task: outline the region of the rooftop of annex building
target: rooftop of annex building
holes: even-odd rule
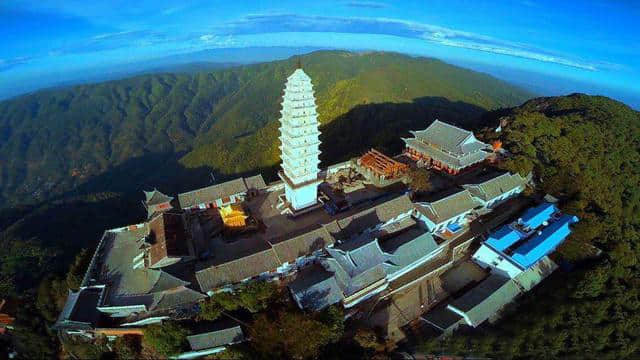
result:
[[[214,233],[205,230],[212,227],[212,217],[217,213],[218,209],[210,209],[192,212],[189,217],[198,221],[191,221],[193,235],[202,239],[195,239],[197,243],[208,245],[207,259],[203,262],[204,266],[227,262],[262,251],[298,236],[312,232],[324,226],[331,235],[339,237],[345,236],[349,229],[343,229],[335,222],[349,217],[361,211],[374,208],[379,205],[404,194],[408,190],[404,186],[397,184],[386,188],[379,188],[372,186],[366,186],[343,196],[349,205],[343,206],[342,211],[336,212],[329,208],[336,202],[328,197],[324,198],[325,203],[295,215],[287,214],[282,206],[284,199],[284,189],[276,185],[253,196],[248,196],[240,205],[248,217],[247,226],[243,229]],[[324,182],[320,189],[321,196],[328,187],[334,189],[330,183]],[[373,225],[380,221],[384,216],[379,209],[377,219],[370,219]]]
[[[404,193],[404,188],[395,186],[391,189],[367,189],[369,197],[366,201],[362,201],[338,213],[334,213],[325,206],[318,206],[306,212],[294,216],[282,213],[278,206],[283,195],[283,189],[267,191],[252,198],[247,198],[243,204],[254,225],[251,229],[241,233],[222,234],[211,236],[206,232],[195,229],[193,233],[200,233],[208,245],[208,256],[196,264],[196,275],[203,291],[207,291],[225,284],[235,282],[273,270],[282,265],[294,263],[299,257],[308,255],[336,242],[337,239],[346,239],[367,229],[388,221],[402,213],[411,213],[414,208],[412,202]],[[193,225],[196,229],[204,225],[196,221]]]
[[[522,268],[527,268],[534,264],[541,258],[556,248],[571,232],[570,225],[580,221],[575,215],[562,214],[554,204],[546,202],[525,211],[515,222],[503,226],[490,234],[485,243],[494,249],[506,255]]]

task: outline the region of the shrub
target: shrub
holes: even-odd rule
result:
[[[189,331],[176,322],[167,322],[162,324],[156,324],[148,326],[144,329],[144,341],[149,344],[159,353],[166,356],[174,355],[180,353],[186,343],[186,336],[189,335]]]

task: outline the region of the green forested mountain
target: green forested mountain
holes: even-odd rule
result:
[[[509,314],[494,325],[468,335],[456,334],[446,342],[430,341],[424,344],[424,351],[445,351],[504,359],[635,359],[640,357],[640,209],[640,113],[623,104],[604,97],[575,94],[570,96],[534,99],[516,108],[487,115],[484,120],[491,126],[485,130],[485,139],[500,139],[513,156],[503,167],[526,174],[533,169],[538,190],[541,194],[550,193],[559,197],[562,210],[579,216],[581,220],[570,238],[560,249],[559,258],[565,265],[513,306]],[[507,125],[500,134],[492,130],[503,119]],[[602,250],[602,254],[594,258],[593,245]]]
[[[168,74],[146,75],[128,79],[39,92],[0,103],[0,202],[5,206],[40,201],[72,191],[87,193],[99,191],[140,191],[142,187],[157,185],[169,193],[208,183],[207,172],[211,170],[226,176],[243,172],[269,169],[277,164],[277,122],[280,98],[286,77],[294,70],[297,58],[282,61],[190,74]],[[486,110],[519,104],[530,97],[528,93],[489,76],[455,67],[434,59],[410,57],[392,53],[358,53],[322,51],[302,56],[301,61],[306,72],[313,78],[325,140],[325,160],[334,160],[373,144],[384,147],[397,146],[397,135],[420,126],[436,117],[455,122],[471,121]],[[358,134],[356,142],[350,134]]]

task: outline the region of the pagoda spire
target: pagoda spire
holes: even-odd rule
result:
[[[287,201],[295,211],[317,204],[317,187],[320,182],[319,175],[320,134],[313,88],[310,77],[299,67],[287,79],[284,91],[280,121],[281,125],[280,130],[282,169],[279,174],[285,184],[285,193]]]

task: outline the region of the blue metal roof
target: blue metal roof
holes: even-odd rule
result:
[[[510,258],[525,269],[536,263],[540,259],[554,250],[558,245],[562,243],[571,232],[569,225],[579,221],[578,217],[571,215],[564,215],[546,227],[538,234],[516,249]]]
[[[552,214],[557,211],[557,209],[554,204],[547,202],[533,208],[527,210],[521,217],[519,221],[522,225],[531,229],[535,229],[539,227],[543,222],[548,221]]]
[[[496,231],[490,234],[486,242],[488,244],[495,249],[499,251],[503,251],[521,239],[522,234],[508,225],[505,225]]]
[[[454,233],[461,229],[461,227],[460,225],[456,223],[451,223],[453,224],[449,224],[447,227],[450,231],[454,232]]]

